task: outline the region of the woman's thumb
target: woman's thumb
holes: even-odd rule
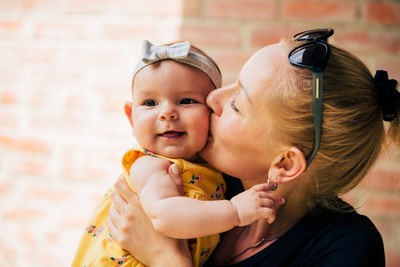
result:
[[[180,195],[183,195],[183,184],[182,179],[180,175],[180,171],[178,165],[174,164],[171,164],[168,169],[169,174],[173,179],[178,188]]]

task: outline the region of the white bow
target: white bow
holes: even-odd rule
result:
[[[165,59],[183,59],[187,57],[189,53],[191,45],[188,41],[177,43],[167,46],[157,46],[146,40],[144,40],[142,50],[142,61],[147,64],[150,64],[157,61]]]

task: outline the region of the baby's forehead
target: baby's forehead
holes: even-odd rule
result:
[[[204,92],[208,93],[215,88],[209,76],[199,69],[190,65],[170,60],[163,60],[146,66],[139,71],[136,74],[132,84],[132,90],[134,91],[141,90],[139,91],[145,90],[149,92],[156,92],[159,90],[163,90],[167,88],[170,90],[175,90],[180,92],[193,93],[198,93],[197,91],[204,94]]]

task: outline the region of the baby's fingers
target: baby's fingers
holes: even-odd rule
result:
[[[274,194],[268,193],[268,188],[267,184],[259,184],[252,187],[252,189],[258,192],[260,198],[268,198],[275,202],[275,204],[281,205],[285,203],[285,202],[284,198],[281,197]]]
[[[259,211],[259,216],[266,219],[269,224],[270,224],[275,221],[276,217],[276,211],[275,207],[269,208],[271,207],[261,207]]]

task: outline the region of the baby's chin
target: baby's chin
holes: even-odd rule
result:
[[[192,161],[198,159],[199,157],[197,152],[188,153],[188,150],[184,150],[178,149],[180,150],[169,149],[165,149],[161,151],[159,152],[161,153],[155,153],[166,157],[176,159],[184,159],[190,161]]]

